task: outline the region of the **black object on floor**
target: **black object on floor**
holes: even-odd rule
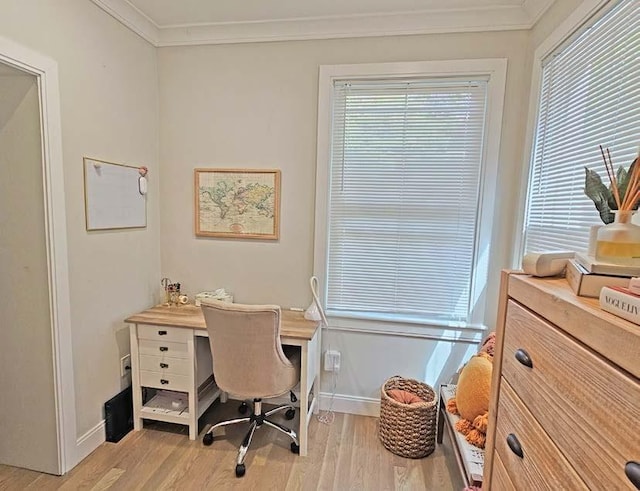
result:
[[[130,386],[109,400],[105,404],[105,413],[106,441],[116,443],[122,439],[127,433],[133,429],[133,416],[132,393],[132,387]]]

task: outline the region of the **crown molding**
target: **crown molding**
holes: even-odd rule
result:
[[[527,14],[531,21],[531,28],[533,26],[554,2],[556,0],[523,0],[523,8]]]
[[[160,36],[160,28],[150,19],[143,13],[126,0],[91,0],[95,4],[151,44],[157,48]]]
[[[296,40],[328,39],[466,32],[530,29],[554,0],[523,0],[522,5],[471,8],[467,9],[444,9],[378,14],[266,20],[262,21],[215,23],[159,26],[127,0],[91,0],[97,5],[156,47],[284,41]]]

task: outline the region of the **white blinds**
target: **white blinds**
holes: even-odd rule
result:
[[[467,321],[475,250],[487,85],[486,80],[435,80],[431,81],[378,82],[364,81],[334,82],[333,105],[327,296],[327,308],[331,314],[396,320]]]
[[[626,0],[619,3],[610,11],[551,56],[544,65],[540,103],[530,182],[525,234],[525,251],[565,250],[586,251],[588,243],[589,226],[602,223],[592,201],[584,195],[585,166],[597,171],[605,184],[609,183],[598,145],[610,148],[616,170],[621,164],[627,169],[637,154],[640,141],[640,80],[637,73],[640,62],[640,1]]]

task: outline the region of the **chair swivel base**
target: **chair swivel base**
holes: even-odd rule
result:
[[[253,399],[254,406],[252,414],[246,417],[233,419],[220,422],[212,426],[206,433],[203,438],[203,444],[207,446],[212,444],[214,439],[213,431],[217,428],[234,424],[249,422],[250,427],[239,448],[235,472],[237,477],[242,477],[246,471],[244,460],[256,429],[261,427],[264,424],[273,428],[289,436],[293,440],[290,446],[292,453],[299,454],[299,442],[295,431],[266,418],[278,412],[286,410],[286,419],[292,419],[295,414],[295,408],[290,405],[282,405],[263,413],[261,399]],[[238,409],[242,412],[243,406]]]

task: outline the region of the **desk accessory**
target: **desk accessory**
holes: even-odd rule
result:
[[[188,303],[188,297],[181,294],[181,284],[177,282],[172,284],[169,278],[166,277],[161,279],[161,285],[163,286],[164,292],[163,304],[166,306],[175,305],[184,305]]]
[[[324,326],[328,326],[328,323],[325,314],[324,310],[320,302],[318,294],[318,280],[316,276],[312,276],[310,279],[310,285],[313,299],[312,302],[306,310],[304,316],[306,320],[322,321]]]
[[[619,287],[603,287],[601,290],[599,300],[601,308],[606,311],[636,324],[640,324],[640,295],[636,295],[627,288]]]
[[[585,269],[574,259],[571,259],[567,262],[565,274],[567,281],[576,295],[587,297],[598,298],[600,294],[600,290],[605,286],[609,287],[614,286],[628,287],[630,282],[630,278],[626,277],[590,273]]]
[[[590,273],[601,274],[606,274],[614,276],[622,276],[627,278],[640,276],[640,266],[624,265],[605,262],[597,260],[595,257],[580,253],[576,253],[575,258],[576,262],[579,264]]]
[[[206,292],[208,291],[198,293],[195,297],[195,306],[201,306],[201,300],[206,299],[210,299],[233,303],[233,298],[232,294],[228,293],[223,287],[212,292]]]
[[[564,269],[568,260],[574,257],[575,252],[549,252],[529,253],[524,256],[522,262],[522,267],[525,273],[540,277],[552,276],[559,275]]]

